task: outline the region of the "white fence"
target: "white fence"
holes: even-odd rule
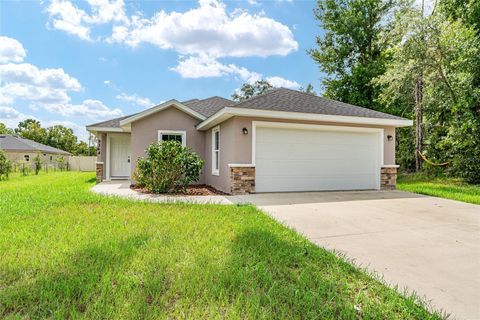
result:
[[[97,157],[95,156],[70,156],[68,159],[69,166],[69,170],[74,171],[95,171],[96,169],[96,165]]]

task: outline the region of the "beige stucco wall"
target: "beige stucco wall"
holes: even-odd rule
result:
[[[42,164],[55,165],[57,157],[62,157],[62,155],[52,153],[40,152],[40,153],[29,151],[14,151],[16,152],[10,151],[5,151],[6,157],[15,164],[28,163],[33,168],[33,159],[39,153]],[[27,163],[24,159],[24,155],[29,155],[30,160]],[[68,160],[69,155],[63,155],[64,160]],[[53,158],[50,161],[50,155]]]
[[[395,164],[395,128],[379,126],[351,124],[343,124],[327,122],[309,121],[294,121],[263,118],[239,117],[233,117],[220,124],[220,175],[216,176],[212,175],[211,164],[212,151],[211,150],[211,136],[212,128],[207,131],[205,144],[206,166],[205,183],[225,192],[230,192],[230,174],[228,164],[248,164],[252,163],[252,121],[286,122],[293,123],[313,124],[339,126],[344,126],[376,128],[384,128],[384,164]],[[248,135],[243,135],[243,128],[248,128]],[[387,136],[392,134],[393,138],[392,141],[388,141]]]
[[[131,170],[132,174],[136,165],[136,160],[140,157],[146,156],[144,150],[153,142],[158,142],[158,130],[165,130],[186,131],[186,146],[190,148],[195,152],[203,159],[205,159],[205,132],[196,130],[196,125],[201,121],[173,107],[172,107],[131,123]],[[204,169],[202,172],[199,183],[204,183]]]

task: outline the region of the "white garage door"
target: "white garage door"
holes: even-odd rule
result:
[[[264,127],[257,125],[255,129],[256,141],[254,148],[256,165],[256,192],[308,191],[380,189],[380,168],[382,156],[382,139],[383,135],[381,129],[368,129],[322,126],[304,126],[300,128],[287,126],[281,127]]]

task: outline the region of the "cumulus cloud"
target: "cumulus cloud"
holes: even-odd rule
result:
[[[2,80],[0,88],[0,101],[4,103],[10,104],[16,99],[21,99],[46,103],[67,103],[70,99],[66,91],[80,91],[82,88],[78,80],[65,73],[63,69],[40,69],[32,64],[26,63],[17,64],[9,63],[0,66],[0,77]]]
[[[133,103],[140,106],[145,107],[149,107],[153,105],[152,101],[150,99],[146,98],[140,97],[136,94],[129,95],[125,93],[122,93],[116,96],[117,99]]]
[[[95,119],[103,119],[117,117],[122,116],[123,112],[119,108],[112,109],[108,107],[102,102],[98,100],[88,99],[79,104],[73,104],[69,103],[63,104],[42,104],[41,107],[46,110],[50,112],[59,114],[63,116],[81,116],[90,118]]]
[[[243,67],[239,67],[233,64],[224,65],[212,57],[204,55],[202,56],[191,56],[187,58],[181,59],[176,67],[170,68],[170,70],[177,72],[184,78],[220,77],[227,75],[235,75],[240,77],[244,81],[249,82],[253,82],[260,79],[261,75],[255,72],[251,72]]]
[[[252,83],[263,78],[262,74],[250,71],[243,67],[239,67],[234,64],[222,64],[217,59],[207,56],[191,56],[187,58],[181,59],[176,67],[170,68],[170,70],[177,72],[184,78],[192,78],[219,77],[229,75],[237,76],[244,81],[248,83]],[[301,86],[298,82],[290,80],[277,76],[271,76],[265,78],[273,87],[283,87],[297,89]]]
[[[1,106],[0,107],[0,122],[5,124],[8,128],[13,128],[17,127],[18,123],[28,118],[32,118],[34,119],[35,117],[24,114],[18,111],[11,107]]]
[[[0,36],[0,63],[17,62],[22,62],[26,55],[26,51],[23,47],[21,43],[15,39],[4,36]]]
[[[13,63],[9,62],[4,64],[0,64],[0,105],[2,105],[0,112],[0,119],[9,119],[9,122],[17,122],[23,120],[27,116],[10,107],[19,100],[27,102],[32,109],[37,110],[42,109],[63,116],[81,116],[96,119],[103,119],[122,115],[122,111],[117,108],[111,109],[98,100],[88,99],[79,104],[70,103],[71,99],[68,92],[77,92],[83,89],[79,81],[68,74],[62,68],[50,68],[42,69],[29,63]],[[19,42],[12,38],[10,43],[17,42],[20,47],[23,48]]]
[[[301,85],[298,82],[290,80],[281,77],[275,76],[271,76],[273,77],[266,77],[266,79],[265,80],[269,82],[273,87],[283,87],[292,89],[296,89],[300,88]]]
[[[298,49],[298,44],[295,40],[291,31],[286,25],[260,14],[252,14],[238,9],[228,14],[225,4],[216,0],[200,0],[198,7],[182,13],[173,11],[169,13],[161,10],[148,19],[137,16],[132,16],[129,26],[119,26],[115,28],[110,41],[122,42],[135,47],[142,43],[150,43],[162,49],[171,49],[183,54],[193,55],[198,54],[203,54],[215,57],[246,57],[259,56],[264,57],[272,55],[286,55]]]
[[[84,40],[91,40],[91,29],[92,25],[104,24],[112,22],[119,23],[129,23],[128,19],[126,15],[123,0],[116,0],[112,1],[106,0],[86,0],[90,7],[90,14],[76,6],[70,1],[66,0],[53,0],[48,7],[47,11],[50,17],[49,26],[56,29],[75,35]]]

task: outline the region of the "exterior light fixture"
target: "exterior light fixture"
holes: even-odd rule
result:
[[[393,141],[393,136],[391,135],[387,135],[387,140],[389,141]]]
[[[242,131],[244,135],[247,135],[248,133],[248,129],[247,128],[243,128]]]

